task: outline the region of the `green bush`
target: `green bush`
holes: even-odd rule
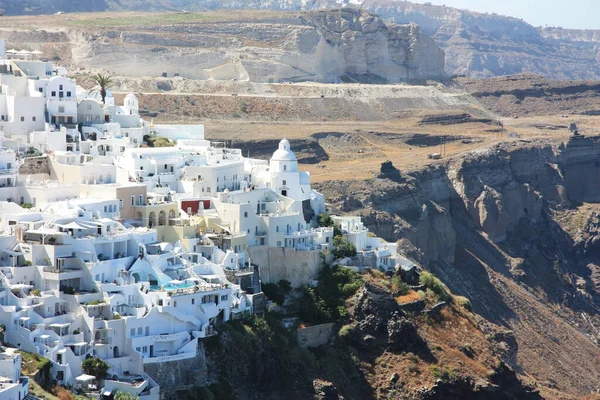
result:
[[[106,303],[105,300],[101,299],[102,300],[95,300],[88,302],[84,303],[84,305],[89,306],[104,304]]]
[[[454,372],[447,367],[442,368],[436,365],[435,365],[431,367],[431,369],[432,373],[436,379],[439,379],[445,382],[453,381],[456,377]]]
[[[355,246],[351,243],[346,240],[341,236],[334,236],[333,244],[334,248],[333,253],[336,259],[356,256],[357,250]]]
[[[334,225],[333,219],[332,218],[330,214],[326,213],[322,213],[317,216],[317,221],[319,226],[322,227],[330,227]]]
[[[468,298],[461,296],[455,296],[454,299],[457,305],[461,306],[462,307],[468,311],[472,311],[472,306],[470,301]]]
[[[396,275],[392,277],[392,288],[397,295],[403,296],[407,294],[408,294],[411,289],[409,285],[407,283],[403,282],[400,276]]]
[[[41,297],[41,293],[40,289],[34,289],[30,291],[30,294],[33,296]]]
[[[338,333],[339,337],[346,338],[351,336],[355,333],[356,325],[354,324],[346,324],[348,325],[343,325],[340,329]]]
[[[429,272],[425,271],[421,273],[420,280],[420,284],[424,286],[433,292],[438,301],[447,301],[451,299],[451,297],[448,289],[439,279]]]
[[[96,357],[90,357],[92,358],[87,358],[83,361],[81,365],[83,370],[86,374],[94,376],[98,379],[102,379],[106,376],[108,371],[110,367],[105,361],[100,358]]]
[[[316,288],[308,287],[303,287],[299,289],[301,294],[296,299],[294,303],[298,312],[300,319],[305,322],[312,323],[341,322],[346,318],[345,300],[354,295],[362,285],[362,280],[359,274],[348,268],[338,266],[334,267],[325,266],[320,273],[318,279],[318,284]]]
[[[281,292],[285,295],[286,295],[290,294],[292,289],[291,282],[287,280],[280,280],[277,284]]]
[[[122,392],[124,391],[117,390],[114,395],[114,400],[135,400],[139,398],[139,397],[133,395],[127,392]]]
[[[278,304],[281,305],[285,302],[285,296],[278,285],[271,283],[266,283],[262,285],[262,290],[266,297]]]

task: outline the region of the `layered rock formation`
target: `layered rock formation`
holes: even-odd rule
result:
[[[177,23],[162,23],[160,18],[146,24],[148,16],[129,16],[131,23],[115,26],[112,17],[105,18],[108,28],[101,28],[104,20],[93,21],[99,28],[91,28],[85,23],[73,23],[58,29],[62,16],[49,17],[47,30],[28,31],[5,29],[4,35],[12,46],[31,47],[38,43],[47,56],[56,56],[76,67],[107,69],[116,74],[128,76],[160,76],[164,73],[187,78],[262,82],[299,81],[336,82],[341,80],[371,82],[399,82],[413,80],[444,78],[444,54],[433,40],[422,33],[417,25],[388,26],[378,17],[363,10],[347,9],[287,14],[253,14],[241,20],[222,17],[196,19],[192,16],[187,21],[185,13]],[[71,48],[66,52],[65,43]]]
[[[402,172],[400,179],[375,179],[364,182],[325,182],[318,187],[339,210],[366,215],[365,222],[372,231],[398,242],[400,251],[435,271],[453,291],[470,298],[475,311],[486,319],[514,331],[513,346],[506,351],[505,361],[518,371],[535,377],[547,398],[562,398],[565,394],[581,396],[594,388],[600,376],[595,370],[592,354],[600,355],[593,326],[600,321],[600,302],[598,258],[600,254],[600,212],[577,209],[574,205],[600,202],[600,137],[575,136],[566,143],[545,142],[536,144],[521,142],[506,143],[457,157],[437,165],[410,172]]]
[[[221,9],[247,9],[289,11],[310,10],[356,6],[377,14],[387,22],[399,24],[418,24],[426,35],[432,35],[446,53],[446,71],[450,74],[484,77],[524,73],[533,73],[556,79],[598,79],[600,72],[598,45],[600,41],[598,31],[573,30],[557,28],[536,28],[519,19],[491,14],[483,14],[448,7],[389,0],[254,0],[250,1],[230,0],[153,0],[141,2],[132,0],[100,0],[75,2],[67,0],[54,1],[36,0],[15,1],[0,0],[0,8],[7,15],[55,13],[59,11],[66,12],[121,10],[152,11],[199,11]]]

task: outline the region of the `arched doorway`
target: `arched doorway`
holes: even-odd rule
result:
[[[113,357],[115,358],[119,358],[120,356],[119,350],[118,346],[115,346],[113,349]]]
[[[150,212],[148,222],[148,226],[151,227],[156,225],[156,216],[155,212]]]
[[[174,210],[170,210],[169,213],[169,225],[175,225],[175,223],[174,219],[176,218],[175,216],[175,212]]]
[[[136,215],[136,217],[139,221],[143,221],[143,213],[139,211],[138,211]]]
[[[135,281],[135,283],[138,283],[141,279],[139,273],[135,272],[137,273],[133,273],[132,275]]]
[[[158,223],[161,227],[162,226],[166,225],[166,213],[163,209],[159,214],[159,219]]]

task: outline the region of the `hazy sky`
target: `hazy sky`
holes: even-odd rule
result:
[[[588,29],[600,29],[600,0],[412,0],[418,3],[428,2],[438,5],[444,5],[481,12],[496,13],[521,18],[535,26],[561,26],[565,28]]]

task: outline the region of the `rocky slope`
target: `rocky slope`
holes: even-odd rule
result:
[[[491,14],[483,14],[449,7],[410,3],[405,1],[385,0],[258,0],[249,1],[229,0],[222,1],[208,0],[154,0],[141,2],[130,0],[90,0],[77,2],[68,0],[55,1],[29,0],[19,2],[0,0],[0,7],[6,15],[45,14],[61,11],[74,12],[127,10],[144,11],[199,11],[221,9],[249,9],[286,11],[315,10],[345,6],[356,6],[377,14],[389,23],[402,24],[416,23],[426,35],[433,36],[446,53],[446,71],[451,75],[465,75],[473,77],[486,77],[525,73],[533,73],[556,79],[597,79],[600,75],[598,45],[600,41],[598,31],[572,30],[557,28],[536,28],[519,19]]]
[[[471,299],[474,310],[488,321],[511,330],[514,339],[502,358],[521,375],[536,379],[544,398],[577,398],[596,390],[600,374],[595,366],[600,350],[597,344],[600,293],[598,289],[598,211],[594,204],[600,200],[600,187],[597,178],[600,155],[600,138],[579,138],[563,143],[507,143],[452,159],[423,169],[402,173],[395,178],[346,183],[326,182],[319,187],[341,212],[362,212],[371,230],[391,240],[398,240],[403,252],[437,273],[452,290]],[[578,206],[583,203],[595,203],[587,208]]]
[[[506,116],[549,115],[577,114],[582,115],[600,115],[600,84],[596,81],[563,80],[563,81],[552,80],[535,75],[516,75],[512,76],[495,77],[487,79],[457,78],[457,84],[479,101],[487,108],[500,115]]]
[[[105,69],[117,74],[129,76],[160,76],[164,73],[195,79],[235,80],[258,82],[299,81],[337,82],[341,80],[358,81],[400,82],[410,80],[435,79],[444,77],[444,54],[433,40],[422,33],[416,25],[386,26],[380,18],[363,10],[345,9],[287,14],[261,13],[237,13],[237,18],[227,15],[170,14],[163,19],[161,15],[144,14],[140,15],[127,14],[116,17],[89,15],[74,17],[57,16],[47,17],[35,23],[39,29],[33,32],[16,28],[19,20],[3,19],[3,33],[12,47],[41,48],[47,57],[57,57],[74,68],[79,67]]]

